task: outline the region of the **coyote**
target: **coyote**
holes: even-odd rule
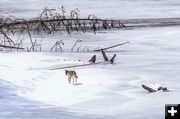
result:
[[[72,70],[65,70],[65,74],[66,74],[68,78],[69,84],[71,83],[71,80],[73,80],[73,85],[76,81],[77,84],[78,75],[77,77],[76,71]]]

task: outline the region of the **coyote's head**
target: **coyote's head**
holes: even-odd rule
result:
[[[67,76],[68,70],[65,69],[65,73]]]

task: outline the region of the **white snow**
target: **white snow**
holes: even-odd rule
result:
[[[43,52],[16,52],[0,51],[0,118],[3,119],[53,119],[82,119],[86,118],[93,119],[109,118],[116,119],[160,119],[164,118],[164,114],[165,104],[179,103],[180,93],[180,41],[180,26],[174,27],[163,27],[143,28],[120,30],[112,30],[100,32],[96,34],[90,33],[76,33],[51,36],[47,36],[43,43]],[[54,7],[61,6],[63,3],[67,9],[80,8],[83,17],[89,14],[94,14],[103,18],[119,18],[126,19],[132,18],[177,17],[180,11],[179,1],[161,1],[137,0],[133,1],[125,0],[121,1],[115,0],[76,0],[72,1],[68,0],[64,0],[51,2],[50,0],[13,0],[2,0],[0,3],[1,8],[0,13],[4,15],[13,14],[22,17],[36,16],[40,10],[45,6]],[[130,43],[120,47],[112,49],[107,52],[108,57],[116,53],[117,57],[114,64],[107,63],[90,66],[75,68],[70,68],[76,70],[79,78],[77,85],[68,84],[67,77],[64,70],[50,70],[48,69],[77,64],[85,64],[96,53],[98,62],[103,60],[101,53],[83,52],[70,52],[71,47],[77,39],[83,40],[81,46],[88,46],[92,49],[99,47],[104,47],[127,41],[131,42]],[[154,84],[166,86],[171,92],[164,92],[148,93],[140,86],[143,84]],[[48,53],[55,41],[61,39],[65,44],[63,47],[64,52],[60,53]]]

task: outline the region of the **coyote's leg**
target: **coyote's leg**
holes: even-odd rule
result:
[[[73,78],[73,85],[75,81],[74,75]]]
[[[77,79],[75,75],[74,78],[74,83],[77,83]]]
[[[71,82],[71,77],[68,77],[69,85]]]

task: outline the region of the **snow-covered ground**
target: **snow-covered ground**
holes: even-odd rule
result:
[[[90,33],[74,33],[70,35],[64,34],[52,36],[47,36],[43,43],[44,52],[14,52],[0,51],[0,119],[71,119],[148,119],[164,119],[164,104],[179,103],[180,93],[180,79],[178,75],[180,74],[180,41],[180,26],[172,27],[165,27],[141,28],[118,30],[112,30],[100,32],[96,34]],[[132,1],[126,0],[119,1],[117,0],[64,0],[51,2],[50,0],[7,0],[2,0],[0,3],[1,8],[0,13],[4,15],[13,14],[22,17],[36,16],[41,8],[46,6],[53,7],[64,5],[67,9],[80,8],[83,17],[89,14],[94,14],[102,18],[120,18],[124,19],[139,18],[146,18],[177,17],[180,11],[179,7],[180,1],[160,0],[136,0]],[[116,53],[117,57],[114,64],[101,64],[85,67],[71,68],[77,71],[79,79],[77,85],[68,84],[67,78],[64,70],[50,70],[48,69],[77,64],[84,64],[96,53],[98,61],[103,61],[101,53],[89,52],[70,52],[71,47],[77,39],[83,40],[81,46],[89,46],[91,49],[99,47],[104,47],[127,41],[131,43],[112,49],[107,52],[108,57]],[[167,87],[171,92],[164,92],[148,93],[140,86],[143,84],[159,84]],[[66,43],[63,47],[64,52],[60,53],[49,53],[49,48],[59,39]]]

